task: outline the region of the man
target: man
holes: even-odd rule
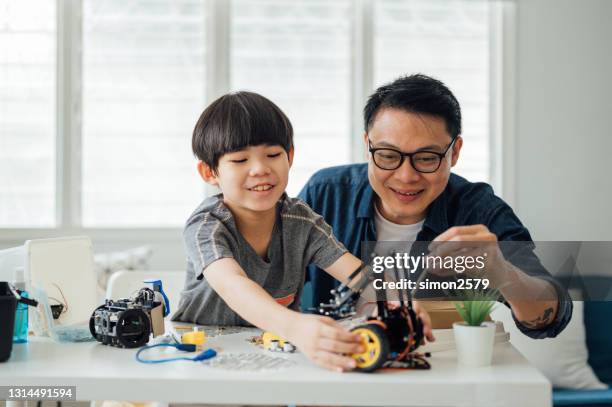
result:
[[[377,89],[370,97],[364,109],[365,132],[363,139],[368,153],[368,164],[356,164],[324,169],[312,176],[299,195],[331,225],[337,238],[356,256],[361,256],[361,243],[367,241],[431,242],[429,249],[441,253],[448,250],[444,242],[475,242],[488,247],[487,276],[511,308],[516,324],[522,332],[533,338],[553,337],[563,330],[571,318],[572,304],[566,290],[554,281],[533,253],[530,234],[506,203],[494,194],[490,186],[483,183],[472,183],[450,172],[458,160],[462,146],[460,106],[453,94],[442,82],[421,74],[400,78]],[[523,241],[528,249],[526,263],[536,266],[522,269],[508,261],[498,246],[498,241]],[[311,268],[308,276],[312,284],[314,305],[327,300],[335,283],[318,269]]]

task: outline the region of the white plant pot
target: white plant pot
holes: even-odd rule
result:
[[[491,364],[496,327],[494,322],[488,321],[477,327],[468,325],[464,322],[454,322],[453,329],[458,359],[458,364],[466,366],[485,366]]]

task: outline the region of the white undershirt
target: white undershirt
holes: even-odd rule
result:
[[[412,224],[404,225],[391,222],[382,216],[376,205],[374,205],[375,211],[375,217],[374,217],[377,236],[377,243],[374,250],[375,255],[380,256],[393,256],[397,253],[405,253],[409,254],[418,234],[421,230],[425,220]],[[385,278],[388,282],[397,280],[397,276],[390,273],[385,273]],[[387,242],[398,242],[396,243],[385,243]]]
[[[382,242],[391,241],[414,242],[424,223],[424,219],[418,223],[405,225],[391,222],[382,216],[376,205],[374,205],[375,213],[375,224],[377,235],[377,241]]]

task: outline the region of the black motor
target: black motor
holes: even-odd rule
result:
[[[115,301],[108,299],[92,313],[89,324],[90,332],[102,344],[126,348],[134,348],[142,346],[148,343],[152,329],[151,310],[162,304],[161,300],[156,302],[155,292],[148,288],[142,288],[134,298],[120,299]]]

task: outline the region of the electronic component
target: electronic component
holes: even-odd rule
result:
[[[288,341],[270,332],[267,331],[262,334],[262,344],[263,348],[270,351],[277,352],[293,353],[297,349],[294,345]]]
[[[418,369],[429,369],[430,365],[421,355],[414,353],[424,339],[423,324],[414,311],[409,290],[404,290],[405,294],[400,295],[398,306],[390,306],[384,290],[377,290],[377,315],[368,319],[365,324],[355,327],[351,331],[360,334],[364,351],[360,353],[349,355],[356,360],[356,371],[371,372],[383,367],[398,367]],[[371,281],[371,274],[368,266],[363,263],[349,277],[348,282],[331,291],[333,298],[329,303],[322,303],[315,311],[320,314],[332,317],[336,319],[345,318],[356,314],[356,304],[361,294]],[[397,269],[395,269],[396,277],[398,281]]]
[[[152,332],[155,336],[163,333],[163,317],[169,314],[169,302],[163,291],[161,280],[147,281],[153,284],[153,289],[144,287],[132,298],[125,298],[116,300],[106,299],[104,304],[98,307],[93,313],[90,319],[89,328],[92,335],[98,341],[106,345],[127,348],[133,348],[142,346],[148,343]]]
[[[190,344],[195,345],[198,347],[202,347],[206,340],[206,335],[204,331],[200,331],[197,327],[193,327],[193,331],[184,333],[181,336],[181,344]]]

